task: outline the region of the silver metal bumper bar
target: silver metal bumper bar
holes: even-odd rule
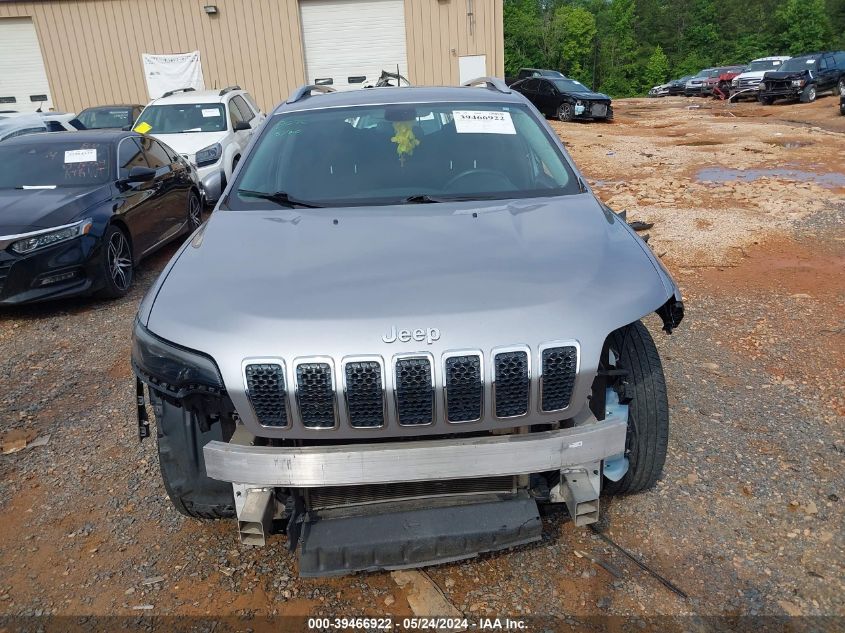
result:
[[[504,475],[515,475],[557,470],[571,466],[598,461],[624,452],[627,422],[617,417],[611,417],[603,421],[567,429],[520,435],[508,435],[474,438],[328,446],[296,447],[289,448],[252,446],[212,441],[203,448],[207,475],[213,479],[256,486],[311,487],[355,485],[469,478]]]

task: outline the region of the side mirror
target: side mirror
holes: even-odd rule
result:
[[[241,120],[234,124],[233,129],[235,132],[239,131],[250,130],[252,129],[249,123]]]
[[[133,166],[130,170],[126,181],[131,183],[134,182],[144,182],[153,180],[156,175],[156,170],[148,167],[138,166]]]

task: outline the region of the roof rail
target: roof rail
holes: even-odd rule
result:
[[[311,96],[313,92],[328,93],[336,92],[336,90],[328,86],[313,84],[311,85],[303,85],[301,86],[293,92],[286,102],[290,104],[294,103],[308,96]]]
[[[163,94],[162,97],[163,98],[171,96],[177,93],[195,91],[195,88],[191,87],[184,87],[186,88],[181,88],[168,91]]]
[[[223,96],[229,92],[233,91],[234,90],[241,90],[241,87],[238,85],[231,85],[220,90],[219,95],[219,96]]]
[[[462,85],[466,87],[473,87],[483,85],[488,89],[497,91],[504,94],[508,94],[512,92],[510,88],[506,85],[504,81],[495,77],[478,77],[480,78],[473,79],[463,83]]]

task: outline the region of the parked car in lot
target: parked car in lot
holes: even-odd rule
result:
[[[562,121],[569,121],[577,119],[596,119],[613,120],[612,100],[607,94],[594,92],[576,80],[565,78],[550,78],[542,77],[522,80],[511,85],[511,89],[525,96],[540,112],[549,117],[555,117]]]
[[[202,220],[198,184],[194,168],[170,148],[159,141],[127,131],[80,131],[71,133],[37,134],[13,138],[0,144],[0,232],[0,304],[16,304],[91,293],[117,298],[128,292],[136,263],[166,243],[198,227]]]
[[[832,91],[835,95],[845,91],[845,51],[830,51],[794,57],[783,63],[777,71],[769,71],[765,73],[758,94],[759,101],[768,106],[778,99],[798,99],[803,102],[813,102],[820,93]]]
[[[131,128],[143,109],[142,105],[133,104],[129,105],[109,105],[86,108],[77,115],[74,124],[81,129],[118,129]]]
[[[47,112],[49,113],[6,113],[0,114],[0,142],[14,137],[37,133],[52,132],[75,131],[80,129],[73,124],[74,114]]]
[[[688,75],[670,81],[666,83],[652,88],[649,92],[648,96],[653,97],[674,96],[684,94],[685,85],[687,81],[691,79],[693,75]]]
[[[506,82],[510,85],[517,81],[524,80],[522,79],[537,77],[560,78],[566,78],[564,74],[559,71],[547,69],[527,68],[521,68],[516,76],[506,78]]]
[[[701,96],[703,84],[715,68],[707,68],[700,71],[689,79],[685,84],[684,93],[685,96]]]
[[[135,131],[160,138],[194,164],[197,168],[205,202],[216,202],[238,163],[254,132],[264,120],[264,115],[249,94],[236,85],[219,90],[197,91],[191,88],[171,91],[147,105],[134,126]]]
[[[716,68],[711,72],[702,84],[701,92],[702,96],[713,96],[721,99],[725,99],[729,96],[731,80],[737,76],[744,70],[745,66],[726,66]]]
[[[788,60],[790,56],[770,56],[753,60],[742,72],[731,80],[730,95],[731,99],[735,101],[747,97],[756,99],[758,95],[756,91],[765,73],[769,71],[776,70],[780,67],[782,63]]]
[[[300,553],[299,574],[313,576],[438,563],[540,539],[542,527],[536,503],[565,503],[576,526],[597,521],[600,491],[629,494],[655,485],[666,457],[669,420],[665,379],[654,341],[639,319],[655,310],[670,333],[684,317],[679,289],[662,264],[625,221],[596,199],[551,126],[522,97],[497,79],[482,78],[463,88],[414,87],[338,92],[319,86],[303,86],[269,116],[212,217],[176,254],[141,303],[134,326],[131,363],[138,380],[140,437],[149,435],[143,384],[156,417],[161,474],[173,505],[185,515],[204,518],[237,516],[242,541],[261,546],[273,528],[286,522],[289,548]]]

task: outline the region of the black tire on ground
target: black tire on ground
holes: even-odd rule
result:
[[[606,121],[604,122],[612,122],[614,119],[614,114],[612,106],[608,106],[607,115],[604,120]]]
[[[574,109],[572,104],[565,102],[559,105],[557,112],[557,117],[560,121],[564,122],[571,121],[574,117]]]
[[[816,90],[816,86],[812,84],[805,87],[800,96],[800,101],[804,103],[810,103],[815,101],[817,95]]]
[[[757,98],[761,104],[767,106],[772,105],[773,101],[774,100],[770,97],[765,97],[761,96]]]
[[[200,197],[193,189],[189,194],[187,201],[188,227],[188,232],[191,233],[201,225],[203,220],[203,203]]]
[[[617,366],[628,370],[628,394],[633,398],[629,404],[629,426],[626,446],[629,468],[624,477],[617,482],[604,480],[604,491],[610,494],[622,494],[639,492],[653,487],[661,476],[667,452],[669,425],[667,390],[661,362],[654,341],[643,323],[638,321],[612,332],[609,338],[610,346],[617,358]]]
[[[157,417],[157,433],[160,470],[165,488],[170,499],[177,511],[186,516],[202,519],[230,518],[235,516],[234,498],[231,484],[208,478],[206,474],[202,447],[212,440],[222,440],[222,428],[220,423],[214,424],[207,433],[201,432],[193,415],[185,413],[183,409],[163,401],[155,401],[161,404],[162,415]]]
[[[837,86],[836,94],[840,96],[845,96],[845,78],[841,78],[838,83]]]
[[[128,236],[122,229],[114,225],[108,225],[102,239],[99,257],[100,270],[103,280],[103,286],[98,293],[101,297],[112,299],[119,298],[125,295],[131,286],[134,274],[134,264],[131,246]]]

